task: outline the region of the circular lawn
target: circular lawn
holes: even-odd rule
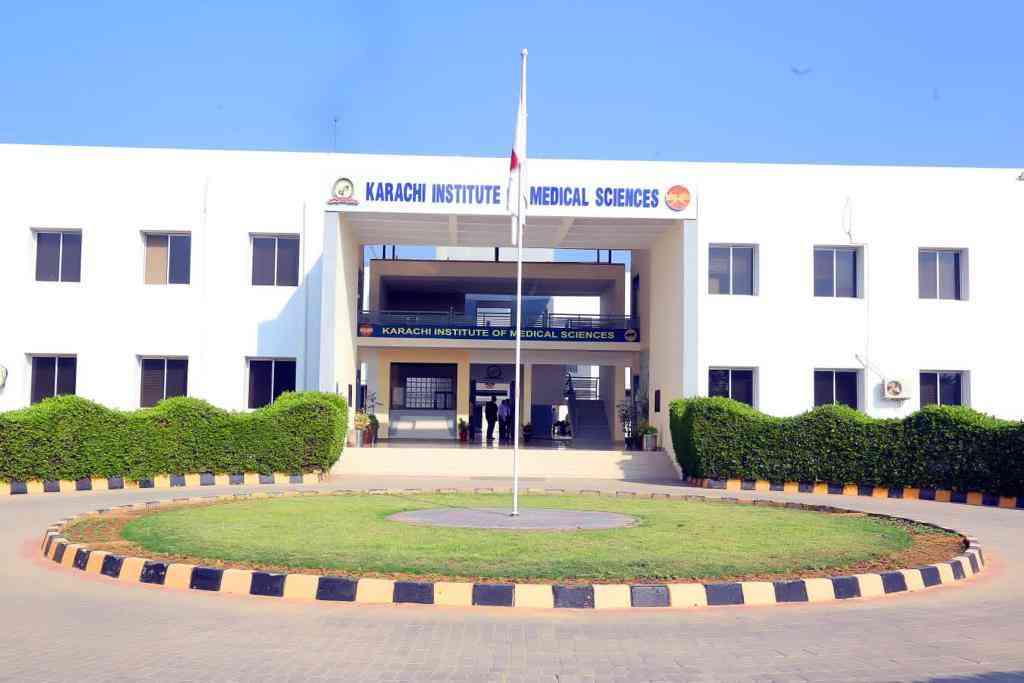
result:
[[[604,511],[634,517],[635,525],[612,529],[541,531],[470,529],[418,525],[387,519],[397,513],[433,508],[488,508],[511,507],[508,494],[330,495],[243,500],[177,507],[114,519],[93,517],[73,526],[70,536],[111,551],[211,565],[350,575],[493,581],[628,582],[683,580],[762,579],[864,572],[912,566],[948,559],[959,552],[961,537],[932,527],[855,513],[846,514],[731,503],[548,495],[520,497],[521,507]]]

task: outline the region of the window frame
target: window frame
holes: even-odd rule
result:
[[[249,241],[250,264],[248,281],[249,287],[286,287],[297,288],[301,285],[303,277],[303,249],[302,238],[300,234],[283,232],[279,233],[273,232],[264,233],[260,232],[250,232]],[[274,269],[273,284],[255,284],[254,279],[255,239],[274,239]],[[295,239],[298,243],[297,254],[298,258],[296,284],[279,285],[279,243],[281,239]]]
[[[708,260],[707,267],[706,291],[709,296],[759,296],[759,249],[757,244],[751,243],[709,243],[707,253]],[[711,253],[712,249],[729,249],[729,267],[727,277],[729,288],[729,292],[711,292]],[[747,294],[735,294],[734,290],[735,256],[733,252],[737,249],[751,249],[751,292]]]
[[[816,299],[863,299],[865,295],[864,291],[866,286],[865,269],[865,250],[863,245],[841,245],[817,244],[812,247],[811,289],[812,297]],[[815,290],[816,281],[815,272],[815,257],[818,251],[832,251],[832,295],[818,295]],[[842,296],[838,294],[838,251],[846,251],[853,252],[854,258],[854,276],[853,280],[854,290],[853,296]]]
[[[966,407],[970,407],[970,372],[966,370],[950,370],[920,369],[918,375],[919,409],[929,405],[946,406],[953,405],[957,405]],[[955,374],[959,376],[960,382],[960,404],[954,404],[942,403],[940,376],[943,374]],[[936,402],[925,404],[923,401],[923,392],[921,382],[921,376],[928,374],[936,376]]]
[[[35,359],[40,358],[41,359],[50,358],[54,359],[54,385],[52,394],[43,398],[44,399],[64,395],[78,395],[78,362],[79,358],[77,353],[53,353],[42,352],[38,353],[30,353],[26,354],[27,374],[28,378],[27,387],[28,396],[27,405],[36,405],[33,401],[33,389],[35,384],[34,365]],[[60,382],[60,359],[74,359],[75,363],[75,371],[74,375],[75,387],[75,391],[70,394],[61,394],[57,392]]]
[[[191,395],[191,384],[188,380],[188,375],[190,363],[190,358],[186,355],[171,355],[141,354],[137,356],[138,366],[139,408],[149,408],[153,406],[143,406],[142,394],[144,373],[144,361],[149,360],[158,360],[163,361],[163,379],[162,394],[154,406],[162,401],[167,399],[168,361],[173,360],[183,360],[186,364],[186,391],[182,396],[187,397]]]
[[[264,406],[253,407],[250,405],[251,401],[250,391],[251,381],[252,362],[271,362],[270,387],[269,393],[271,397],[270,401],[267,405],[271,405],[276,398],[274,395],[275,377],[278,362],[291,362],[295,364],[295,377],[294,379],[295,391],[299,391],[299,370],[298,357],[276,356],[246,356],[245,361],[245,404],[247,410],[254,410]]]
[[[145,229],[141,231],[142,239],[142,281],[145,286],[165,287],[169,286],[180,287],[191,287],[193,272],[192,265],[192,232],[188,230],[177,230]],[[165,282],[161,283],[152,283],[146,282],[147,242],[150,236],[167,238],[167,259],[164,272]],[[171,266],[171,240],[175,237],[189,237],[189,281],[182,283],[174,283],[170,282]]]
[[[710,374],[714,371],[724,371],[728,372],[728,398],[736,400],[733,395],[733,373],[736,371],[747,372],[751,372],[751,407],[756,409],[759,404],[759,393],[758,368],[754,366],[735,366],[714,365],[708,366],[706,377],[708,383],[706,389],[705,394],[710,397]]]
[[[918,288],[917,301],[969,301],[969,249],[960,247],[921,246],[916,249],[915,269]],[[957,258],[958,269],[956,285],[959,297],[947,298],[941,296],[941,272],[939,258],[941,253],[954,253]],[[923,297],[921,291],[921,256],[926,253],[934,254],[935,264],[935,297]]]
[[[33,251],[32,268],[33,283],[52,286],[81,286],[84,281],[84,231],[80,228],[40,227],[30,227]],[[41,280],[37,278],[38,264],[39,236],[43,234],[56,234],[60,236],[57,260],[57,280]],[[65,234],[74,234],[79,236],[79,280],[63,280],[63,272],[64,238]]]
[[[814,367],[811,376],[811,384],[812,408],[819,407],[815,400],[815,374],[819,372],[830,372],[832,375],[832,400],[830,404],[819,404],[822,405],[847,405],[841,404],[836,400],[837,394],[837,373],[854,373],[856,382],[855,393],[856,405],[851,408],[860,412],[864,412],[865,397],[863,369],[853,368],[831,367]]]

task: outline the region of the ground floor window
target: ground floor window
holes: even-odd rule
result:
[[[31,403],[35,404],[47,398],[59,395],[75,394],[76,390],[77,360],[76,356],[32,356]]]
[[[429,410],[450,411],[455,410],[456,396],[457,365],[452,364],[435,364],[393,363],[391,374],[391,393],[390,406],[394,409]]]
[[[814,406],[840,404],[848,406],[854,409],[859,409],[858,390],[858,370],[814,370]]]
[[[709,372],[708,395],[730,398],[754,406],[754,369],[724,368],[711,368]]]
[[[249,359],[249,370],[248,405],[250,409],[262,407],[271,403],[284,392],[296,390],[296,359]]]
[[[922,371],[919,376],[920,384],[920,394],[921,406],[934,405],[952,405],[956,406],[964,404],[964,373],[957,371]]]
[[[188,375],[188,358],[145,357],[141,359],[141,374],[140,407],[152,407],[165,398],[187,395]]]

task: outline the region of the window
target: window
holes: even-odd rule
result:
[[[146,284],[190,284],[191,239],[189,234],[145,234],[145,276],[144,280]]]
[[[296,361],[292,359],[249,359],[249,381],[248,408],[258,408],[269,404],[284,392],[289,391],[294,391],[296,387]]]
[[[708,288],[709,294],[754,295],[754,246],[739,246],[711,245],[709,259],[709,276]]]
[[[141,358],[142,371],[141,376],[141,389],[140,406],[145,407],[152,407],[165,398],[187,395],[188,373],[188,360],[184,358],[150,358]]]
[[[404,402],[404,407],[410,409],[425,409],[448,410],[454,409],[454,396],[452,388],[452,380],[447,378],[431,377],[407,377],[405,381]]]
[[[814,370],[814,406],[837,404],[842,404],[859,410],[858,389],[858,378],[859,372],[855,370]]]
[[[957,250],[920,249],[919,254],[919,298],[926,299],[936,299],[959,300],[966,299],[963,295],[964,284],[963,253]]]
[[[853,248],[814,247],[814,297],[832,297],[855,298],[860,296],[858,282],[859,275],[858,271],[859,249]]]
[[[298,286],[299,266],[299,238],[295,236],[253,236],[252,241],[252,285]]]
[[[919,376],[920,382],[920,396],[921,406],[932,405],[952,405],[956,406],[964,404],[964,373],[956,371],[922,371]]]
[[[36,281],[57,282],[80,282],[81,268],[81,233],[76,231],[66,231],[62,232],[36,232]]]
[[[711,368],[709,374],[708,395],[730,398],[754,406],[754,369],[735,369]]]
[[[52,396],[75,394],[76,390],[77,360],[76,356],[32,356],[31,403],[34,404]]]

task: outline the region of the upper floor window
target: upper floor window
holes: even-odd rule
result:
[[[252,285],[298,286],[299,269],[299,238],[295,236],[252,236]]]
[[[141,372],[140,405],[144,407],[152,407],[165,398],[187,395],[188,381],[188,358],[145,357],[141,359]]]
[[[859,370],[814,370],[814,406],[837,404],[843,404],[855,409],[859,409],[859,392],[858,388],[859,380]]]
[[[923,299],[939,299],[960,300],[965,299],[965,254],[960,250],[923,249],[919,251],[919,297]]]
[[[31,356],[31,403],[35,404],[47,398],[60,395],[75,394],[76,390],[77,360],[76,356]]]
[[[709,372],[708,395],[726,397],[754,406],[754,369],[722,368],[711,368]]]
[[[920,396],[921,406],[932,405],[962,405],[966,402],[964,397],[965,383],[964,373],[957,371],[922,371],[919,376],[920,384]]]
[[[709,256],[709,271],[708,290],[709,294],[753,295],[755,291],[755,247],[751,246],[719,245],[711,245]]]
[[[190,284],[191,238],[189,233],[177,234],[145,234],[145,284]]]
[[[292,359],[249,359],[249,383],[248,408],[258,408],[269,404],[286,391],[294,391],[296,386],[296,361]]]
[[[860,296],[858,280],[860,276],[859,272],[860,249],[847,247],[814,247],[814,297],[832,297],[855,298]]]
[[[81,272],[81,233],[77,231],[36,231],[36,262],[35,279],[39,281],[62,282],[80,282]]]

